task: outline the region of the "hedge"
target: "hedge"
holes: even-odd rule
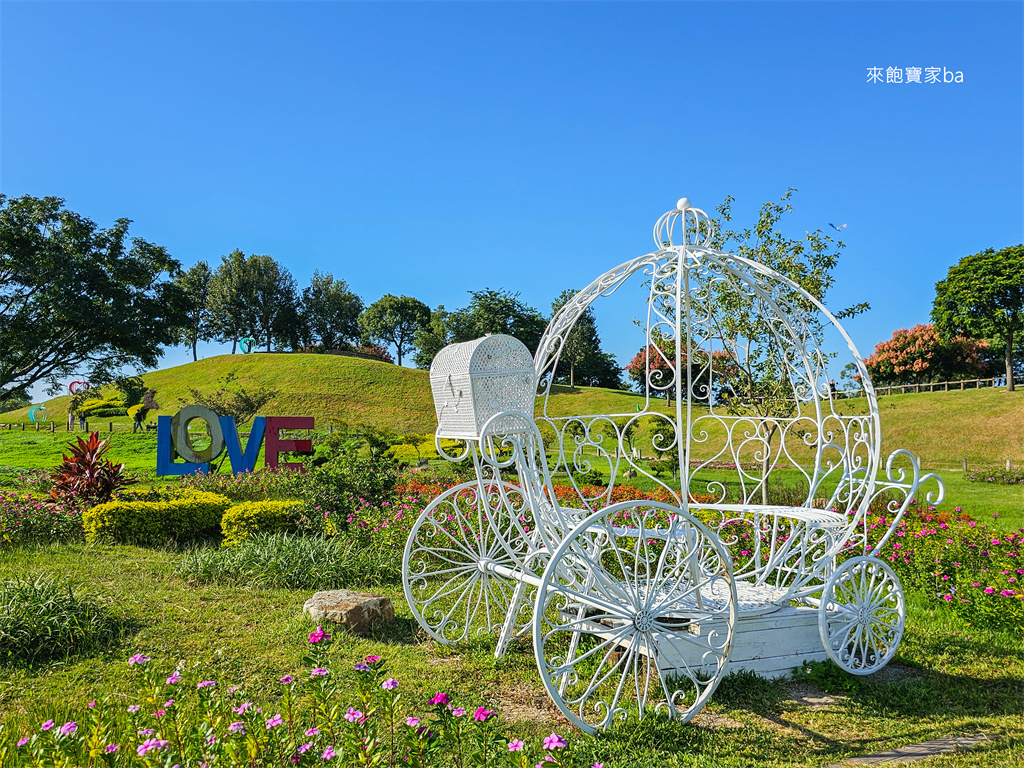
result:
[[[227,497],[207,492],[194,492],[174,499],[163,501],[133,501],[117,500],[95,506],[83,513],[82,521],[87,541],[107,543],[152,545],[170,541],[187,541],[216,533],[222,517],[232,503]]]
[[[224,536],[223,545],[227,547],[238,544],[258,533],[271,533],[297,530],[296,516],[303,506],[301,501],[251,501],[233,506],[225,512],[221,521],[221,528]]]

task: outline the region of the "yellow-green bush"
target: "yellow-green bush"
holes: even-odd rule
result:
[[[118,500],[98,505],[84,512],[82,518],[86,539],[90,541],[109,543],[162,544],[169,540],[186,541],[216,532],[223,516],[232,503],[227,497],[207,492],[192,492],[170,500],[158,501],[134,501]]]
[[[119,410],[125,408],[125,404],[123,399],[117,396],[113,396],[102,399],[98,399],[88,400],[78,407],[76,412],[80,416],[86,416],[97,415],[96,411]]]
[[[251,501],[233,506],[224,513],[221,522],[221,527],[224,537],[223,546],[233,546],[258,533],[269,533],[296,530],[296,517],[302,507],[302,501]]]

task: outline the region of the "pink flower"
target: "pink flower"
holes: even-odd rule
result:
[[[350,723],[354,723],[360,721],[363,717],[363,713],[360,711],[350,707],[347,712],[344,716]]]
[[[944,600],[949,601],[953,600],[952,595],[948,594],[947,594],[942,596]]]
[[[382,657],[378,655],[367,655],[364,661],[368,664],[375,664],[380,661],[381,661]]]
[[[336,754],[332,746],[328,746],[323,752],[320,758],[324,760],[329,760],[333,758]]]
[[[150,661],[150,657],[147,657],[140,653],[136,654],[129,658],[128,663],[130,665],[141,665],[146,663]]]
[[[524,747],[524,742],[517,739],[515,739],[508,743],[508,751],[513,752],[522,751]]]
[[[110,744],[105,747],[104,751],[109,754],[112,753],[117,752],[119,748],[119,744]]]
[[[305,731],[305,736],[315,736],[319,734],[319,730],[316,726]]]
[[[90,709],[95,708],[97,704],[96,700],[91,700],[87,705]]]
[[[545,750],[553,750],[563,748],[567,746],[567,743],[560,735],[553,733],[543,739],[543,746]]]
[[[273,729],[273,728],[283,724],[283,719],[280,714],[276,714],[266,721],[266,729],[269,730]]]
[[[360,672],[369,672],[370,668],[367,664],[363,663],[358,663],[354,665],[354,670]]]
[[[151,738],[143,742],[136,750],[140,757],[147,755],[145,754],[153,749],[162,750],[166,748],[168,741],[163,739],[155,739]]]
[[[331,635],[323,631],[322,626],[317,626],[316,630],[308,635],[309,643],[314,644],[330,639]]]
[[[604,768],[603,763],[596,763],[590,768]]]
[[[203,689],[216,686],[216,680],[206,680],[208,681],[203,681],[197,684],[197,689]]]
[[[457,718],[462,716],[466,714],[466,710],[462,707],[458,707],[452,710],[453,716]]]
[[[390,677],[381,684],[381,688],[385,690],[392,690],[398,687],[399,684],[398,681]]]
[[[310,677],[313,678],[319,676],[324,676],[328,675],[328,670],[324,668],[315,668],[311,670]]]
[[[181,681],[182,677],[181,677],[176,670],[171,676],[166,679],[166,685],[173,685]]]
[[[244,712],[253,706],[252,702],[246,702],[237,707],[233,707],[233,711],[237,714],[244,714]]]
[[[313,742],[308,742],[299,746],[298,750],[299,754],[304,754],[309,749],[313,746]]]
[[[43,731],[48,731],[53,728],[55,724],[52,719],[48,720],[42,724],[41,729]]]
[[[493,713],[494,711],[488,710],[481,706],[474,712],[473,716],[473,720],[477,722],[485,722]]]
[[[229,731],[235,733],[244,734],[246,733],[245,726],[244,722],[240,721],[232,722],[228,727]]]
[[[414,727],[418,726],[421,722],[419,718],[413,717],[408,717],[405,722],[406,725],[410,727]]]
[[[291,675],[287,675],[279,679],[282,684],[288,684],[292,682],[293,681],[293,677]]]
[[[127,711],[130,713],[134,713],[138,711],[140,709],[139,705],[131,705],[127,707]]]
[[[450,697],[445,693],[437,692],[435,696],[427,702],[431,705],[444,705],[450,703]]]
[[[17,745],[19,748],[24,746],[30,741],[30,737],[24,737],[17,742]]]
[[[995,592],[994,588],[990,587],[988,587],[983,590],[987,594],[991,594]]]

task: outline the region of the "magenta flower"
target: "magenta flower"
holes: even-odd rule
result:
[[[321,759],[325,760],[329,760],[333,758],[336,754],[334,750],[333,746],[329,746],[322,752]]]
[[[138,653],[129,658],[128,663],[130,665],[141,665],[146,663],[150,661],[150,657],[145,656],[140,653]]]
[[[363,663],[358,663],[354,665],[354,670],[360,672],[369,672],[370,668],[367,664]]]
[[[77,729],[77,722],[69,721],[59,728],[59,733],[66,736],[74,734]]]
[[[97,704],[96,700],[91,700],[87,705],[90,709],[95,708]]]
[[[206,680],[208,681],[203,681],[197,684],[197,689],[203,689],[216,686],[216,680]]]
[[[166,685],[174,685],[182,680],[182,675],[181,677],[176,670],[171,676],[166,679]]]
[[[19,748],[24,746],[30,741],[30,737],[24,737],[17,742],[17,745]]]
[[[276,714],[266,721],[266,729],[269,730],[273,729],[273,728],[283,724],[283,719],[280,714]]]
[[[380,661],[381,661],[382,657],[378,655],[367,655],[364,661],[368,664],[375,664]]]
[[[553,750],[563,748],[567,746],[567,743],[560,735],[553,733],[543,739],[543,748],[546,750]]]
[[[592,767],[590,768],[604,768],[603,763],[594,763]]]
[[[324,668],[315,668],[311,671],[310,676],[311,678],[319,676],[325,676],[328,674],[328,670]]]
[[[152,729],[141,729],[138,731],[138,735],[145,736],[149,736],[153,735],[155,731]]]
[[[127,711],[130,713],[134,713],[139,711],[140,708],[139,705],[131,705],[127,707]]]
[[[350,707],[345,715],[344,714],[345,719],[351,723],[354,723],[358,721],[361,721],[363,717],[363,713],[360,711]]]
[[[154,749],[158,750],[162,750],[167,747],[168,741],[163,739],[154,739],[152,738],[145,741],[137,747],[137,752],[140,757],[145,756],[150,751]]]
[[[415,717],[408,717],[405,722],[408,727],[414,727],[418,726],[421,722],[419,718]]]
[[[492,715],[494,711],[488,710],[481,706],[474,712],[473,716],[473,720],[477,722],[484,722]]]
[[[253,706],[252,702],[246,702],[237,707],[233,707],[233,711],[237,714],[244,714],[244,712]]]
[[[283,684],[289,684],[293,681],[293,677],[290,675],[285,675],[284,677],[280,678],[280,682]]]
[[[381,684],[381,688],[385,690],[392,690],[398,687],[399,684],[398,681],[390,677]]]
[[[43,731],[48,731],[53,728],[55,724],[52,719],[48,720],[42,724],[41,729]]]
[[[445,693],[437,692],[435,696],[427,702],[431,705],[444,705],[450,703],[450,697]]]
[[[244,735],[246,732],[244,722],[240,721],[237,721],[230,724],[228,730],[234,733],[238,733]]]
[[[465,715],[466,711],[463,707],[458,707],[454,709],[453,708],[452,713],[454,717],[460,717]]]
[[[984,593],[989,594],[991,594],[995,592],[994,588],[990,587],[988,587],[984,589]]]
[[[110,744],[105,747],[104,751],[109,754],[116,752],[120,749],[118,744]]]
[[[319,734],[319,730],[316,726],[305,731],[305,736],[315,736]]]
[[[309,633],[309,643],[314,644],[330,639],[331,635],[323,631],[322,626],[318,626],[314,632]]]
[[[313,746],[313,742],[308,742],[299,746],[298,749],[299,754],[303,754],[307,751]]]
[[[515,739],[508,743],[508,748],[509,752],[515,752],[522,751],[525,745],[523,741]]]

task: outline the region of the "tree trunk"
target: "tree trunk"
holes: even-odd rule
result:
[[[573,390],[575,389],[574,382],[574,364],[570,361],[570,389]]]
[[[1007,391],[1014,392],[1013,363],[1013,351],[1014,335],[1012,327],[1007,334],[1006,345],[1005,363],[1006,367],[1006,373]]]
[[[402,348],[400,345],[396,345],[397,366],[401,367],[402,363]]]
[[[232,348],[231,353],[233,356],[236,352],[236,349],[237,339],[233,339],[232,342]]]
[[[197,360],[197,340],[193,339],[192,345],[193,357],[194,362],[198,361]]]

